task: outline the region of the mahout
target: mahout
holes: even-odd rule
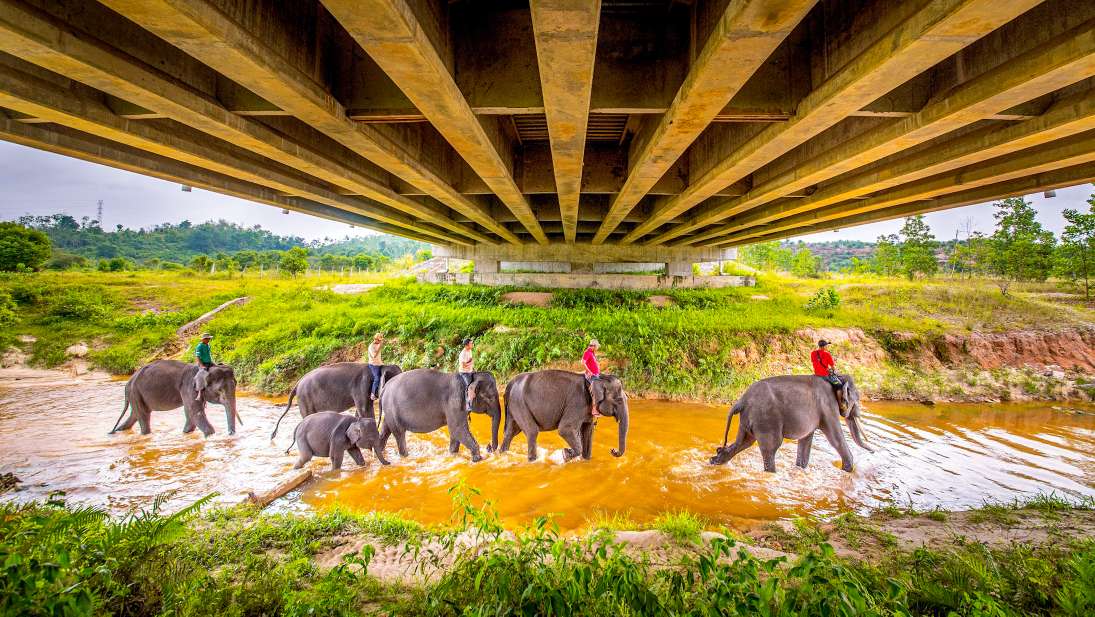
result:
[[[767,378],[753,383],[731,408],[728,415],[723,444],[709,462],[716,465],[725,464],[740,452],[750,447],[754,442],[758,443],[765,471],[775,472],[775,454],[785,439],[797,440],[798,451],[796,465],[803,468],[808,465],[814,432],[819,429],[841,457],[843,471],[852,472],[853,459],[841,428],[840,417],[845,415],[849,430],[855,443],[869,452],[874,451],[865,444],[860,423],[860,396],[851,376],[842,376],[842,395],[847,411],[842,413],[830,383],[816,376],[787,375]],[[733,415],[740,415],[739,427],[735,443],[726,445]]]
[[[236,408],[236,381],[232,367],[225,365],[213,365],[206,369],[205,386],[200,395],[195,386],[195,377],[202,366],[173,360],[158,360],[139,368],[127,382],[125,388],[125,400],[121,415],[111,433],[130,429],[134,424],[139,423],[141,434],[151,433],[151,412],[184,408],[185,419],[183,431],[187,434],[197,428],[207,437],[216,431],[205,416],[206,403],[224,405],[229,435],[235,434],[236,422],[239,418]],[[121,420],[128,408],[130,413],[127,419]]]
[[[583,374],[560,370],[544,370],[520,374],[508,383],[505,392],[506,419],[501,451],[507,451],[514,436],[520,432],[525,433],[528,443],[528,460],[537,460],[537,437],[540,432],[557,430],[569,446],[563,454],[567,460],[579,456],[585,459],[591,458],[594,427],[593,406],[595,402],[601,415],[615,417],[618,424],[618,447],[611,450],[614,457],[624,456],[629,425],[629,412],[627,398],[621,379],[611,375],[602,375],[597,379],[588,382]]]

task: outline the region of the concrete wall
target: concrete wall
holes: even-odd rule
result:
[[[477,284],[493,286],[523,286],[549,288],[594,288],[646,290],[672,288],[714,288],[752,286],[756,284],[754,277],[736,276],[696,276],[620,275],[563,273],[476,273],[429,273],[417,275],[420,282],[448,284]]]

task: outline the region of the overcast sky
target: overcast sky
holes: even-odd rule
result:
[[[98,200],[104,201],[103,227],[110,230],[118,224],[131,228],[150,227],[158,223],[188,220],[194,223],[222,219],[248,226],[257,224],[277,234],[301,236],[307,240],[367,235],[373,232],[297,213],[283,215],[275,208],[197,189],[184,193],[177,184],[0,141],[0,220],[11,220],[23,215],[65,213],[79,219],[86,216],[94,219]],[[954,238],[955,230],[971,218],[974,230],[991,233],[994,224],[991,205],[983,204],[930,214],[925,217],[938,239]],[[1045,199],[1040,193],[1029,197],[1039,211],[1040,221],[1057,234],[1063,227],[1062,210],[1066,208],[1087,209],[1086,199],[1093,193],[1091,184],[1059,190],[1055,198]],[[897,232],[902,221],[895,220],[806,236],[802,240],[817,241],[848,239],[875,240],[879,235]]]

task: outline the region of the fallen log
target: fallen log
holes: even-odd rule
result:
[[[249,492],[245,503],[250,503],[255,505],[260,509],[264,508],[275,500],[283,496],[298,487],[312,478],[312,471],[309,469],[302,469],[296,471],[293,475],[280,483],[271,490],[258,494],[252,491]]]

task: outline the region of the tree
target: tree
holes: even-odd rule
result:
[[[190,268],[198,272],[202,272],[206,273],[209,272],[213,264],[213,260],[207,255],[197,255],[190,260]]]
[[[871,268],[875,273],[884,276],[895,276],[900,270],[901,262],[900,258],[899,247],[900,240],[896,234],[884,235],[878,238],[874,255],[871,260],[872,261]]]
[[[1085,299],[1090,300],[1092,281],[1095,276],[1095,193],[1089,200],[1090,210],[1087,214],[1071,209],[1064,209],[1063,216],[1068,223],[1063,231],[1057,257],[1057,272],[1064,278],[1084,290]]]
[[[782,247],[778,241],[772,241],[754,244],[744,247],[740,250],[739,261],[759,270],[775,270],[779,269],[790,270],[793,256],[791,250]]]
[[[431,249],[427,249],[423,248],[425,249],[420,249],[415,252],[414,257],[414,262],[423,262],[432,259],[433,255]]]
[[[901,272],[910,280],[914,279],[918,274],[929,276],[935,274],[939,268],[935,256],[936,240],[922,216],[918,215],[907,218],[899,233],[902,239],[899,249]]]
[[[1036,212],[1032,205],[1021,197],[1006,198],[994,204],[998,211],[993,214],[998,225],[990,240],[989,271],[996,277],[1002,294],[1007,295],[1012,283],[1018,281],[1044,281],[1052,271],[1055,239],[1051,231],[1045,230],[1036,219]]]
[[[293,247],[283,253],[280,263],[280,269],[290,275],[295,276],[306,270],[308,266],[308,250],[301,247]]]
[[[29,228],[17,223],[3,221],[0,225],[0,271],[20,271],[28,269],[38,270],[50,256],[52,249],[51,242],[46,234],[36,229]]]
[[[806,278],[813,278],[818,276],[820,264],[819,259],[813,255],[809,248],[802,248],[795,253],[791,265],[791,273],[797,277]]]

